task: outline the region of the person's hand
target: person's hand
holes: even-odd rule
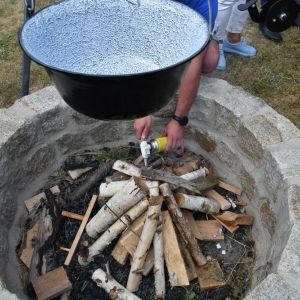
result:
[[[134,131],[135,129],[137,139],[147,139],[152,133],[151,125],[152,123],[152,118],[151,116],[147,116],[139,119],[136,119],[134,123]]]
[[[163,135],[168,137],[168,141],[167,146],[165,150],[165,152],[170,152],[170,153],[178,151],[184,152],[184,141],[183,137],[184,127],[181,126],[177,121],[173,120],[171,120],[167,125],[165,128]]]

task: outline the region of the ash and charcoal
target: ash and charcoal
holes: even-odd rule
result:
[[[202,252],[207,258],[217,259],[222,270],[222,280],[226,280],[226,285],[214,290],[201,291],[197,278],[193,280],[188,287],[172,287],[166,277],[167,286],[166,300],[180,300],[184,299],[195,300],[209,299],[214,300],[228,299],[233,300],[242,299],[250,285],[251,274],[255,259],[254,243],[252,239],[250,226],[241,226],[238,230],[233,233],[226,231],[224,240],[217,242],[198,242]],[[101,254],[95,261],[85,266],[78,264],[78,255],[81,250],[80,242],[69,266],[65,267],[69,280],[72,284],[70,299],[99,300],[111,299],[106,291],[98,287],[91,277],[94,271],[99,268],[105,270],[105,265],[108,261],[112,277],[126,288],[130,266],[129,258],[125,265],[121,265],[113,258],[111,254],[118,239],[115,239]],[[101,164],[101,160],[106,154],[110,153],[111,149],[100,149],[101,156],[98,152],[87,151],[75,156],[71,156],[62,168],[52,175],[50,181],[45,185],[45,189],[57,184],[62,192],[56,196],[60,209],[79,214],[84,215],[86,211],[92,196],[99,193],[99,183],[89,191],[79,201],[70,201],[68,198],[73,190],[91,176],[96,170],[91,170],[74,181],[68,176],[66,170],[73,169],[72,165],[88,166]],[[61,247],[70,248],[80,226],[80,221],[69,218],[64,218],[57,235],[55,242],[47,248],[48,242],[44,248],[44,253],[47,258],[47,271],[63,266],[68,253],[59,249]],[[156,300],[153,273],[151,272],[146,276],[144,276],[138,291],[134,293],[143,300]],[[138,145],[130,143],[126,152],[126,158],[119,156],[124,152],[113,150],[118,159],[134,161],[140,154]],[[91,246],[95,241],[85,233],[81,236],[81,241],[88,241]],[[90,217],[95,215],[103,204],[97,201]],[[196,212],[194,216],[195,220],[207,219],[204,213]],[[218,192],[228,197],[236,197],[220,188]],[[151,157],[149,164],[153,163],[159,156]],[[233,211],[238,212],[239,206]],[[221,246],[216,247],[217,243]],[[169,272],[165,271],[166,276]]]

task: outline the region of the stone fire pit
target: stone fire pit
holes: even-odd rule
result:
[[[256,243],[257,259],[252,278],[252,289],[244,299],[300,299],[300,131],[288,120],[271,109],[262,99],[252,96],[239,87],[233,87],[225,81],[203,77],[197,98],[190,113],[190,122],[186,131],[186,148],[207,158],[213,164],[214,172],[229,183],[242,189],[243,193],[240,199],[249,203],[246,207],[248,214],[254,216],[254,223],[252,234]],[[45,183],[49,175],[61,165],[68,155],[86,149],[96,149],[103,146],[112,147],[127,144],[129,140],[135,141],[132,121],[110,122],[91,119],[79,114],[66,105],[54,87],[48,87],[16,101],[12,107],[0,110],[0,218],[1,222],[0,233],[0,299],[28,299],[22,290],[18,272],[19,264],[15,252],[15,248],[19,240],[19,223],[28,215],[23,201],[34,195]],[[156,138],[162,133],[164,125],[173,113],[175,99],[168,106],[156,114],[153,130]],[[222,169],[222,174],[217,173]]]

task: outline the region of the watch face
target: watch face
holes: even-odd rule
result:
[[[174,115],[173,118],[175,120],[182,126],[183,126],[187,125],[189,120],[188,121],[188,117],[184,116],[181,117]]]
[[[188,123],[188,118],[185,116],[181,118],[180,124],[183,126],[187,125]]]

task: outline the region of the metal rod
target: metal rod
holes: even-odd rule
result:
[[[22,65],[22,72],[21,91],[21,97],[25,96],[29,94],[29,90],[30,70],[31,60],[23,50]],[[34,14],[35,6],[35,0],[24,0],[24,23]]]

